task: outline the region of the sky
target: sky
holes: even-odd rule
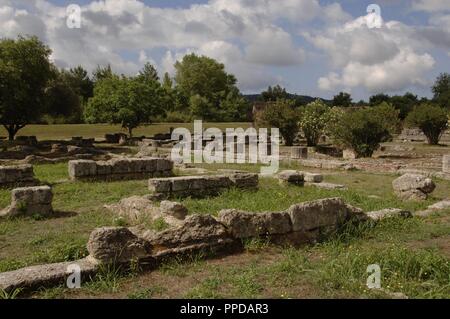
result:
[[[330,98],[342,90],[351,93],[355,101],[368,98],[375,93],[402,94],[409,91],[420,96],[432,96],[431,87],[438,74],[450,71],[450,0],[234,0],[70,0],[0,0],[0,38],[14,38],[21,34],[37,36],[52,48],[52,59],[59,67],[68,68],[80,65],[91,71],[99,65],[111,64],[114,72],[135,75],[147,61],[154,64],[161,76],[166,72],[174,74],[174,63],[190,52],[211,57],[225,64],[226,70],[237,77],[239,87],[243,93],[259,93],[270,85],[280,84],[292,93]],[[66,20],[78,15],[68,15],[67,8],[71,3],[80,7],[80,28]],[[367,10],[370,4],[376,4],[380,10]]]

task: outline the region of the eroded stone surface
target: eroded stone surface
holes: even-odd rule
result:
[[[313,186],[319,188],[330,190],[347,190],[347,188],[345,185],[330,183],[320,182],[322,183],[316,183],[308,182],[304,184],[307,186]]]
[[[33,166],[28,164],[22,164],[24,165],[6,166],[0,166],[0,186],[28,185],[36,185],[37,181],[34,177],[34,173]]]
[[[69,275],[73,274],[73,271],[68,266],[75,265],[80,267],[81,276],[87,279],[98,270],[98,265],[91,257],[71,262],[66,262],[33,266],[7,272],[0,273],[0,288],[8,292],[12,291],[15,289],[36,289],[60,284],[66,281]]]
[[[304,174],[298,171],[292,170],[286,170],[279,173],[278,176],[280,183],[285,184],[303,185],[304,183]]]
[[[392,208],[390,209],[385,209],[377,211],[367,212],[366,215],[372,220],[377,221],[388,218],[395,217],[411,217],[412,215],[410,211],[400,209]]]
[[[52,203],[53,195],[51,187],[47,186],[38,186],[34,187],[25,187],[12,190],[11,195],[11,205],[2,211],[0,211],[0,216],[6,217],[19,216],[32,216],[34,215],[47,216],[53,213]]]
[[[284,234],[292,231],[292,226],[289,214],[284,212],[251,213],[232,209],[230,210],[222,210],[219,214],[218,220],[225,225],[230,233],[236,238],[243,238],[256,237],[266,235]]]
[[[149,243],[139,238],[128,229],[123,227],[105,227],[94,230],[91,234],[87,246],[90,256],[102,263],[117,263],[128,262],[134,259],[139,259],[147,257],[151,254],[151,247]]]
[[[341,198],[330,198],[315,201],[307,202],[291,206],[287,211],[290,215],[293,227],[293,231],[301,231],[310,230],[322,227],[329,227],[336,228],[344,223],[348,217],[348,213],[347,206]]]
[[[394,180],[392,184],[395,193],[401,200],[416,200],[414,201],[426,200],[429,194],[434,191],[436,186],[432,180],[422,175],[414,174],[405,174],[400,177]]]
[[[160,207],[161,213],[169,215],[181,220],[185,219],[188,213],[188,209],[184,206],[181,204],[177,202],[165,201],[160,202]]]

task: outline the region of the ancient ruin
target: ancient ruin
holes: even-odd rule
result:
[[[142,179],[153,177],[173,176],[173,162],[169,160],[160,158],[115,158],[108,161],[79,160],[69,161],[69,175],[71,179],[76,180],[90,180],[88,179],[111,180]]]
[[[14,166],[0,166],[0,187],[23,186],[35,185],[39,182],[34,178],[34,171],[32,165],[16,165]]]
[[[237,174],[202,176],[186,176],[180,177],[149,179],[149,189],[155,198],[185,197],[189,196],[194,197],[198,197],[213,196],[218,194],[222,191],[234,187],[246,189],[255,189],[258,185],[258,175],[249,173],[235,173]]]
[[[52,203],[53,197],[52,189],[48,186],[38,186],[34,187],[14,188],[11,193],[11,205],[0,212],[0,217],[34,216],[37,215],[45,217],[51,215],[53,211]]]
[[[394,189],[395,194],[401,199],[406,200],[414,200],[418,201],[427,199],[429,194],[433,192],[436,186],[431,179],[421,175],[413,174],[406,174],[394,180],[392,184]]]

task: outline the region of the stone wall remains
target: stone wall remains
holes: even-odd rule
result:
[[[26,187],[13,189],[11,195],[11,205],[0,212],[0,217],[32,216],[36,215],[43,216],[47,216],[53,214],[52,202],[53,196],[52,189],[48,186],[39,186],[35,187]]]
[[[107,161],[79,160],[69,161],[69,175],[72,180],[115,180],[138,179],[165,177],[173,175],[173,162],[169,160],[160,158],[117,158]]]
[[[152,191],[154,196],[163,198],[178,197],[188,197],[186,196],[197,197],[214,196],[218,194],[222,191],[234,187],[248,189],[257,188],[259,180],[258,175],[249,173],[236,173],[238,174],[206,176],[188,176],[167,178],[151,179],[149,181],[149,190]]]
[[[0,187],[5,187],[24,186],[35,185],[39,182],[34,178],[34,171],[32,165],[18,165],[14,166],[0,166]]]

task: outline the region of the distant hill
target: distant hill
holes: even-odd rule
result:
[[[289,94],[290,98],[297,100],[298,100],[302,103],[299,104],[307,104],[312,102],[316,100],[317,98],[318,97],[304,96],[306,95]],[[243,96],[252,103],[257,101],[260,100],[261,95],[259,94],[248,94]],[[322,99],[325,103],[330,104],[332,103],[332,100],[326,100],[328,99],[319,98]]]

